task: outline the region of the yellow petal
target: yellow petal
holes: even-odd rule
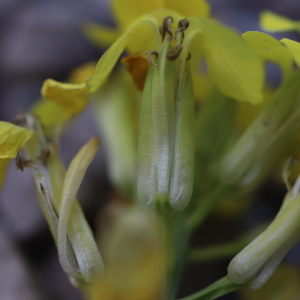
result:
[[[160,236],[159,228],[155,218],[146,212],[133,209],[123,213],[106,231],[101,243],[106,260],[106,275],[104,279],[91,286],[89,291],[90,295],[89,300],[160,300],[164,299],[164,294],[166,259],[164,252],[163,242]]]
[[[124,50],[132,34],[136,32],[139,28],[143,28],[141,29],[152,27],[157,34],[158,34],[157,30],[158,26],[155,18],[152,18],[152,20],[142,20],[137,22],[130,28],[114,43],[110,49],[108,49],[99,61],[96,67],[94,75],[91,79],[87,80],[86,82],[89,87],[91,92],[95,92],[105,81],[115,65],[120,56]],[[155,39],[155,36],[150,34],[151,35],[146,38],[151,39]]]
[[[271,36],[265,33],[259,32],[252,32],[250,31],[243,34],[242,36],[246,43],[251,47],[264,59],[271,62],[278,64],[281,68],[284,74],[284,77],[287,78],[291,74],[293,67],[293,58],[289,50],[285,47],[277,40]]]
[[[121,69],[117,72],[115,72],[108,82],[104,85],[99,94],[97,92],[98,101],[94,101],[94,110],[99,128],[103,133],[106,143],[108,158],[108,173],[113,184],[125,195],[131,196],[135,188],[136,182],[137,156],[138,132],[140,116],[139,115],[141,100],[141,96],[139,91],[135,87],[130,76],[125,69]]]
[[[300,66],[300,43],[297,42],[286,38],[285,38],[280,41],[280,42],[286,46],[288,48],[292,55],[294,60],[298,67]]]
[[[0,121],[0,159],[5,159],[9,158],[10,159],[16,157],[17,153],[24,144],[31,138],[32,134],[32,132],[26,129],[12,124],[7,122]]]
[[[186,17],[199,16],[204,17],[208,17],[210,14],[210,6],[207,1],[203,0],[189,0],[188,3],[184,1],[180,0],[165,0],[165,8],[173,10],[185,16]]]
[[[60,126],[64,118],[65,113],[63,109],[61,107],[55,103],[46,99],[41,99],[40,101],[36,102],[32,108],[31,109],[31,113],[39,118],[39,119],[45,130],[46,134],[47,135],[51,134],[52,130],[53,130],[58,126]]]
[[[61,83],[51,79],[48,79],[44,81],[41,91],[43,97],[47,99],[52,101],[57,104],[63,109],[65,113],[64,120],[66,120],[78,114],[85,108],[88,103],[88,91],[86,86],[84,83],[80,84],[73,84]]]
[[[201,102],[208,94],[211,89],[211,84],[209,81],[209,80],[204,74],[193,72],[192,76],[194,89],[195,97],[196,102]]]
[[[89,62],[82,65],[72,70],[69,77],[69,82],[73,84],[80,84],[84,82],[86,80],[93,76],[95,68],[96,68],[97,62],[93,61],[94,62]]]
[[[262,90],[264,83],[264,71],[263,62],[255,52],[233,31],[218,23],[211,20],[198,17],[189,18],[190,23],[189,34],[187,31],[187,43],[190,43],[195,37],[199,39],[198,51],[202,51],[207,63],[209,76],[213,84],[221,90],[226,95],[240,101],[248,101],[254,105],[262,101]]]
[[[270,98],[274,90],[267,86],[264,90],[264,97],[262,102],[257,105],[252,105],[251,103],[247,102],[239,102],[237,107],[236,118],[235,123],[236,121],[236,128],[240,134],[241,133],[244,132],[254,121],[262,111]]]
[[[132,24],[133,20],[139,19],[141,17],[151,12],[152,11],[157,10],[163,8],[163,0],[140,1],[132,0],[126,0],[128,1],[120,0],[113,0],[112,3],[112,12],[119,27],[121,31],[125,30]]]
[[[263,30],[264,30],[272,32],[289,31],[300,30],[300,26],[299,22],[291,20],[291,19],[285,17],[269,11],[265,11],[261,14],[260,19],[260,24]]]
[[[85,24],[82,29],[87,38],[95,45],[101,48],[106,48],[111,46],[115,40],[119,37],[119,33],[118,30],[111,28],[105,27],[92,22]]]
[[[288,265],[282,264],[277,269],[274,274],[264,286],[260,289],[256,291],[252,291],[248,289],[242,289],[237,292],[241,295],[243,300],[264,300],[268,299],[273,300],[294,300],[299,299],[300,291],[299,283],[300,279],[299,270],[295,267],[290,266]]]
[[[1,190],[3,186],[5,181],[7,168],[10,161],[10,159],[1,159],[0,162],[0,190]]]

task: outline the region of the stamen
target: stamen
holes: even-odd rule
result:
[[[17,115],[16,115],[13,120],[13,124],[23,127],[26,127],[26,121],[27,123],[26,115],[22,113]]]
[[[45,166],[47,162],[47,161],[50,156],[51,153],[48,147],[44,147],[41,152],[41,155],[38,157],[39,161],[40,159]]]
[[[178,40],[180,45],[181,45],[184,39],[184,33],[189,26],[189,21],[187,19],[183,19],[178,22],[178,28],[175,33],[175,39],[178,43]],[[180,41],[179,39],[180,36]]]
[[[181,45],[176,45],[178,46],[169,49],[166,54],[166,58],[169,60],[173,60],[177,59],[180,55],[181,52],[183,48]]]
[[[157,58],[158,58],[158,54],[159,55],[157,51],[151,50],[153,51],[149,51],[147,52],[147,56],[146,56],[148,61],[152,66],[156,67],[157,65],[158,64],[154,63],[151,56],[153,55]]]
[[[17,168],[21,170],[22,172],[24,169],[24,167],[28,167],[31,162],[30,160],[27,160],[19,154],[19,151],[16,156],[15,161]]]
[[[171,25],[173,22],[173,18],[170,16],[164,18],[163,23],[160,29],[161,35],[162,35],[162,39],[163,41],[167,32],[171,37],[172,35],[172,29]]]
[[[186,61],[189,61],[191,58],[191,53],[189,51],[186,59]]]

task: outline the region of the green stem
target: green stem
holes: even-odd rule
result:
[[[193,231],[196,227],[200,225],[223,197],[229,192],[229,190],[228,186],[222,186],[222,185],[217,187],[206,197],[205,197],[200,201],[186,221],[186,225],[189,230],[189,231]]]
[[[203,248],[197,249],[192,249],[189,253],[188,257],[189,261],[195,262],[199,262],[203,261],[220,259],[233,257],[245,247],[246,247],[250,241],[247,237],[242,237],[237,240],[225,243]]]
[[[228,277],[224,277],[209,286],[199,292],[193,294],[189,296],[188,296],[177,300],[212,300],[229,293],[242,288],[246,287],[246,285],[238,285],[233,283],[226,278]]]
[[[184,224],[184,221],[186,217],[186,211],[181,212],[176,214],[174,226],[174,261],[172,271],[170,274],[169,281],[168,290],[166,299],[171,300],[175,299],[175,297],[185,265],[186,265],[187,256],[191,233]]]

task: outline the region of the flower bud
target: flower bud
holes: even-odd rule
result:
[[[170,41],[167,37],[161,51],[158,57],[157,66],[149,70],[146,81],[143,93],[138,150],[138,177],[137,181],[138,195],[138,199],[147,205],[151,205],[156,201],[169,201],[172,207],[176,210],[184,209],[188,204],[192,195],[193,172],[194,146],[194,103],[192,79],[181,47],[170,48]]]
[[[300,200],[299,187],[300,181],[299,177],[297,182],[292,189],[286,196],[282,206],[279,212],[273,221],[264,232],[263,232],[238,254],[233,259],[230,263],[228,269],[228,277],[233,283],[240,284],[245,284],[250,283],[250,287],[253,289],[258,289],[264,285],[266,281],[270,278],[277,267],[283,258],[294,244],[299,240],[300,224]]]
[[[299,105],[300,85],[299,87],[300,72],[298,71],[292,76],[275,92],[273,96],[257,118],[240,138],[235,145],[224,158],[221,165],[220,176],[221,182],[228,185],[237,185],[248,189],[254,187],[269,175],[272,170],[278,165],[278,161],[282,160],[289,155],[289,146],[295,133],[299,128],[299,122],[300,112]]]

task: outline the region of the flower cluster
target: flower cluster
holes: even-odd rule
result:
[[[69,83],[61,83],[51,79],[45,81],[41,90],[42,98],[28,113],[17,116],[13,123],[0,122],[0,186],[3,185],[8,162],[14,158],[18,169],[31,168],[37,196],[58,250],[60,264],[74,285],[84,290],[89,299],[126,300],[175,299],[178,283],[189,252],[189,243],[192,233],[221,202],[231,199],[236,205],[248,198],[290,158],[299,153],[300,107],[300,43],[287,39],[277,40],[268,34],[260,32],[247,32],[241,35],[210,17],[210,7],[205,0],[186,3],[179,1],[131,1],[113,0],[112,11],[116,20],[116,30],[91,23],[85,25],[83,31],[95,44],[109,47],[96,65],[88,64],[73,72]],[[287,252],[299,240],[300,178],[292,183],[285,169],[284,178],[289,190],[277,215],[267,228],[254,239],[252,235],[235,244],[227,275],[207,288],[183,299],[189,300],[214,299],[229,292],[247,287],[258,289],[269,279]],[[76,197],[86,171],[99,148],[99,138],[92,138],[78,151],[66,171],[59,154],[59,138],[64,126],[88,105],[92,105],[108,147],[108,171],[112,183],[119,194],[129,199],[129,204],[118,211],[108,223],[101,239],[101,252]],[[294,30],[299,31],[299,23],[265,11],[261,21],[263,28],[275,31]],[[265,83],[265,63],[277,64],[282,72],[282,81],[279,87],[269,93]],[[121,67],[115,68],[124,50],[126,55],[121,58]],[[257,108],[250,119],[251,106]],[[193,252],[193,257],[201,257],[201,253]],[[243,105],[248,105],[249,111],[242,110]],[[243,127],[238,120],[245,121]]]

